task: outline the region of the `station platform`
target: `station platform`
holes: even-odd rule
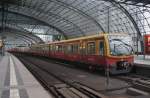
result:
[[[137,55],[139,56],[135,55],[134,58],[134,62],[136,66],[138,66],[149,67],[150,69],[150,56],[149,55],[145,55],[145,58],[144,55]]]
[[[134,56],[134,60],[135,70],[137,74],[142,75],[149,77],[150,77],[150,73],[149,75],[150,69],[150,56],[148,55],[147,54],[144,58],[144,55],[139,55],[137,56],[138,55]]]
[[[0,98],[53,98],[51,94],[46,90],[42,87],[42,86],[34,77],[26,68],[16,57],[10,54],[6,54],[5,56],[0,56]]]

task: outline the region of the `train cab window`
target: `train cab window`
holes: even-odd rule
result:
[[[102,41],[100,41],[99,46],[99,53],[100,55],[104,55],[104,42]]]
[[[87,44],[87,54],[95,54],[95,42],[90,42],[88,43]]]

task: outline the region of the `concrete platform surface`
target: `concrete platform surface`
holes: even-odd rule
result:
[[[52,95],[44,89],[41,85],[33,76],[24,66],[17,58],[12,55],[8,54],[5,56],[0,56],[0,98],[52,98]]]

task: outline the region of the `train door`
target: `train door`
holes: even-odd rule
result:
[[[104,49],[104,42],[105,41],[101,40],[99,42],[99,54],[100,56],[104,56],[104,52],[105,54]]]
[[[46,56],[49,56],[49,44],[46,44]]]
[[[84,62],[84,57],[86,53],[86,42],[82,40],[80,40],[79,53],[80,51],[80,62]]]
[[[98,65],[100,65],[104,66],[105,64],[105,45],[104,40],[100,40],[98,46],[99,46],[98,50],[99,54],[98,57],[99,61],[98,59]]]
[[[83,57],[86,53],[86,42],[85,41],[81,41],[80,44],[80,53]]]

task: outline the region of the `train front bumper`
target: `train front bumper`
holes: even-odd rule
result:
[[[110,67],[109,66],[110,70],[111,75],[112,74],[116,74],[127,73],[131,72],[132,68],[133,63],[132,65],[131,63],[124,61],[120,61],[115,64],[109,65]]]

